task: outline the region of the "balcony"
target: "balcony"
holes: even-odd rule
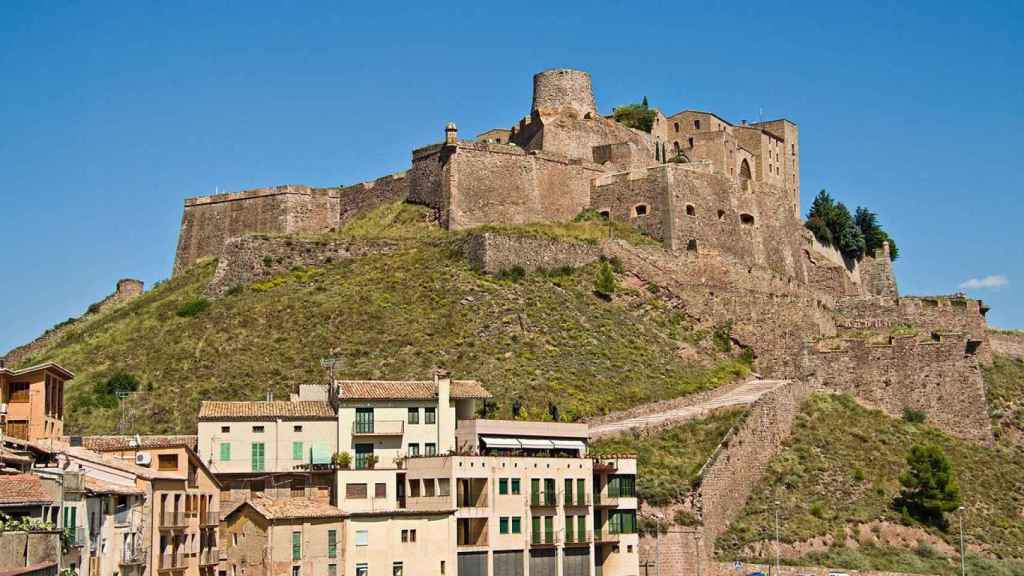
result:
[[[166,553],[161,555],[158,570],[163,571],[178,570],[182,570],[186,568],[186,564],[184,554],[182,550],[172,553]]]
[[[556,492],[546,492],[543,491],[531,493],[530,506],[534,508],[545,508],[556,507],[558,499]]]
[[[621,538],[621,534],[615,533],[610,533],[606,531],[597,531],[594,536],[594,543],[619,543]]]
[[[352,424],[352,436],[402,436],[404,433],[404,426],[405,422],[401,420],[383,421],[377,421],[361,422],[357,421]]]
[[[591,504],[591,496],[588,492],[583,494],[567,494],[564,501],[564,507],[568,508],[575,507],[589,507]]]
[[[87,536],[85,527],[70,527],[65,528],[68,538],[68,545],[74,547],[82,547],[86,545],[87,541]]]
[[[460,547],[486,547],[488,544],[488,528],[486,519],[458,519],[457,524],[457,545]]]
[[[593,473],[601,473],[605,474],[618,472],[617,471],[619,467],[617,458],[613,458],[609,459],[595,459],[593,462]]]
[[[164,512],[161,516],[160,521],[161,519],[160,528],[163,529],[179,529],[187,526],[187,522],[184,513],[180,511],[174,512]]]
[[[562,540],[561,535],[553,531],[544,531],[540,532],[535,532],[531,533],[530,545],[533,547],[545,547],[558,545]]]
[[[208,510],[200,513],[200,522],[202,527],[214,527],[219,525],[219,511],[215,510]]]
[[[594,540],[593,534],[591,531],[577,532],[566,531],[565,535],[564,544],[567,546],[583,546],[591,544]]]
[[[123,549],[119,564],[123,566],[136,566],[145,565],[147,561],[147,553],[141,546],[137,546]]]
[[[76,493],[81,493],[83,490],[83,474],[76,472],[66,472],[63,476],[63,486],[64,492],[69,494]]]
[[[220,559],[220,553],[218,548],[206,548],[201,551],[200,556],[200,564],[204,566],[216,565]]]

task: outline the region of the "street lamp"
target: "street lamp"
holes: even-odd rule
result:
[[[961,575],[966,576],[965,560],[963,519],[963,515],[965,510],[964,506],[958,507],[960,531],[960,545],[961,567]]]
[[[779,529],[779,509],[780,503],[777,499],[774,503],[775,505],[775,556],[776,562],[775,573],[776,575],[780,574],[780,552]]]

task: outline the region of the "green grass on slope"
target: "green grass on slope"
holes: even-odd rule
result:
[[[860,406],[847,396],[816,395],[806,402],[783,451],[770,464],[769,469],[740,516],[717,542],[721,556],[731,559],[746,543],[772,537],[774,501],[779,501],[782,540],[790,543],[832,534],[848,524],[863,523],[878,519],[900,522],[900,515],[890,505],[899,490],[898,476],[905,466],[905,457],[913,444],[926,442],[940,445],[951,459],[967,511],[965,527],[970,542],[999,557],[1024,558],[1024,519],[1020,516],[1024,505],[1024,456],[1002,447],[988,448],[952,438],[926,425],[908,423]],[[936,535],[956,546],[958,534],[935,531]]]
[[[744,410],[736,409],[649,433],[634,432],[593,442],[591,448],[593,452],[609,454],[622,453],[633,453],[638,455],[638,495],[650,505],[662,506],[679,500],[689,492],[700,469],[730,429],[742,414]]]
[[[282,399],[299,384],[326,381],[318,359],[333,355],[339,359],[337,375],[342,378],[429,378],[433,366],[449,367],[457,378],[479,378],[498,398],[500,416],[509,416],[512,398],[522,398],[532,419],[544,418],[549,399],[558,405],[564,418],[591,415],[716,387],[747,371],[744,363],[731,357],[703,353],[697,364],[682,359],[680,351],[703,336],[692,332],[680,314],[645,293],[606,302],[592,295],[594,266],[563,275],[531,274],[516,284],[472,272],[455,247],[459,240],[411,243],[393,254],[372,256],[296,273],[230,294],[194,317],[178,317],[176,310],[199,295],[213,271],[212,263],[198,266],[119,309],[74,327],[70,334],[28,362],[46,359],[57,360],[78,374],[67,386],[68,430],[77,433],[112,432],[119,412],[91,406],[94,385],[121,371],[138,377],[143,389],[129,401],[139,433],[191,432],[201,399],[262,399],[268,390]]]
[[[987,397],[994,431],[998,438],[1013,437],[1020,438],[1024,437],[1024,360],[999,355],[995,355],[993,365],[984,370],[984,376],[987,389]]]

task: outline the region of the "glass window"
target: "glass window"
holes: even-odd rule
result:
[[[564,503],[571,506],[573,503],[573,480],[568,478],[564,479]]]
[[[386,483],[375,483],[375,498],[386,498]]]
[[[367,484],[363,483],[346,483],[345,487],[346,489],[346,499],[365,499],[367,496]]]
[[[521,534],[521,517],[517,516],[511,517],[511,533],[516,534]]]
[[[253,426],[252,428],[252,432],[255,433],[263,433],[265,429],[264,426],[260,425],[261,426]]]
[[[403,563],[399,561],[393,563],[393,576],[403,576]]]
[[[565,521],[565,539],[567,543],[574,542],[575,538],[574,537],[575,522],[573,516],[566,516]]]
[[[585,479],[577,479],[576,484],[576,491],[577,505],[579,506],[586,505],[585,496]]]
[[[221,426],[221,433],[230,433],[230,426]]]
[[[300,566],[293,566],[291,572],[292,576],[300,576],[300,572],[301,572]]]
[[[328,564],[327,569],[327,576],[337,576],[337,565],[335,564]]]
[[[501,495],[508,495],[508,478],[501,478],[498,483],[499,493]]]
[[[416,531],[415,529],[411,529],[410,532],[410,542],[415,542],[416,540]]]
[[[301,425],[294,425],[293,428],[293,432],[300,433],[303,431],[303,426]]]
[[[425,456],[434,456],[437,454],[436,445],[435,443],[424,443],[424,450]]]
[[[301,560],[301,532],[295,530],[292,534],[292,560],[297,561]]]
[[[292,444],[292,459],[300,461],[304,458],[303,442],[299,441],[294,441]]]
[[[429,425],[436,423],[436,409],[432,407],[427,407],[429,408],[425,408],[424,417],[424,423]]]
[[[521,492],[520,479],[516,478],[511,478],[511,494],[515,495],[519,495]]]
[[[500,534],[509,534],[509,517],[503,517],[505,516],[499,518],[499,530]]]
[[[407,422],[411,425],[415,424],[419,424],[419,408],[408,408]]]
[[[368,563],[357,563],[356,566],[356,576],[368,576]]]
[[[550,544],[554,543],[553,516],[544,516],[544,528],[545,542]]]
[[[355,466],[357,470],[362,470],[369,469],[374,456],[373,451],[373,444],[356,444],[356,451]]]
[[[410,443],[408,447],[408,455],[414,457],[419,455],[419,443]]]
[[[264,471],[265,461],[265,445],[261,442],[253,442],[251,446],[251,466],[253,472],[260,472]]]
[[[220,445],[220,461],[225,462],[230,461],[231,457],[231,444],[228,442],[221,442]]]
[[[328,558],[337,558],[337,531],[333,529],[328,530]]]
[[[355,534],[355,546],[368,546],[368,530],[357,530]]]
[[[577,516],[577,533],[580,542],[585,542],[586,516],[582,515]]]
[[[359,433],[374,433],[374,419],[373,408],[357,408],[356,411],[355,432]]]
[[[404,529],[401,532],[401,542],[406,543],[408,542],[408,530]]]

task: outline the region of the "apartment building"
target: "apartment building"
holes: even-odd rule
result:
[[[221,556],[217,533],[221,485],[194,452],[186,446],[168,446],[136,451],[133,458],[121,458],[69,445],[61,451],[62,467],[81,473],[87,494],[93,494],[87,501],[89,555],[88,576],[112,576],[116,574],[137,574],[151,576],[197,576],[214,573]]]
[[[73,378],[73,373],[57,364],[52,362],[17,370],[0,367],[0,420],[3,435],[34,442],[60,438],[63,434],[64,388],[65,382]]]
[[[49,521],[51,508],[60,504],[52,496],[39,477],[31,474],[0,475],[0,512],[15,519],[25,518],[34,525],[30,530],[0,530],[0,573],[11,574],[48,576],[58,574],[61,551],[60,531],[45,527],[45,523]]]
[[[303,386],[302,390],[314,400],[302,395],[290,401],[263,401],[247,402],[203,401],[198,419],[198,453],[223,486],[222,502],[225,512],[253,496],[309,498],[329,503],[332,499],[335,475],[330,466],[331,458],[337,450],[337,416],[330,403],[320,397],[327,386],[313,387]]]

